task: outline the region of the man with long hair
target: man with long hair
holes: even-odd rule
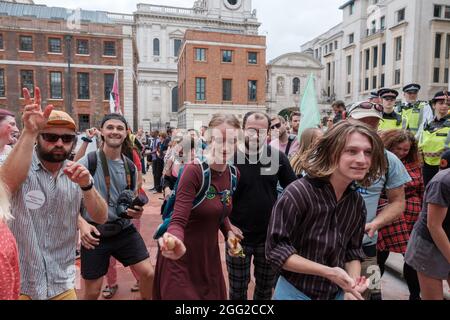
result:
[[[274,300],[305,300],[316,299],[321,300],[340,299],[363,300],[361,294],[366,290],[368,283],[364,277],[360,277],[361,263],[365,256],[362,248],[366,211],[363,199],[356,189],[355,181],[362,185],[369,185],[385,171],[385,162],[381,139],[368,127],[363,124],[343,122],[337,124],[318,141],[314,148],[309,149],[303,156],[304,169],[306,177],[295,181],[287,187],[272,211],[266,244],[266,257],[280,275],[275,289]]]

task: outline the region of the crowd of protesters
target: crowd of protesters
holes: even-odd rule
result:
[[[347,106],[341,101],[333,102],[334,117],[325,117],[316,128],[302,128],[301,114],[295,111],[286,118],[253,111],[246,114],[241,123],[234,115],[213,114],[209,123],[198,131],[169,128],[164,131],[145,132],[140,128],[134,135],[121,114],[106,114],[98,128],[91,128],[81,135],[76,133],[76,124],[69,114],[41,104],[40,90],[36,87],[33,99],[26,88],[23,92],[25,104],[21,116],[0,108],[0,299],[63,300],[113,298],[118,289],[116,262],[131,269],[136,281],[131,291],[139,291],[142,299],[169,300],[311,300],[382,300],[381,281],[390,252],[404,255],[403,273],[412,299],[443,300],[443,281],[450,282],[450,98],[445,90],[436,93],[429,102],[416,100],[420,85],[410,84],[403,88],[403,101],[399,102],[399,91],[387,88],[371,93],[370,99]],[[147,192],[162,194],[161,208],[162,222],[154,236],[159,248],[154,267],[140,231],[143,208],[148,202]],[[75,289],[75,260],[79,251],[85,296],[77,297]],[[225,257],[228,279],[223,276],[220,252],[220,232],[225,240]],[[151,190],[143,190],[143,176],[151,173],[154,182]],[[252,298],[247,293],[253,269],[255,288]]]

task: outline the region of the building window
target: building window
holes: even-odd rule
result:
[[[444,17],[446,19],[450,19],[450,6],[445,6]]]
[[[174,39],[174,57],[178,57],[179,52],[181,48],[182,40],[178,39]]]
[[[232,61],[232,57],[233,59],[232,55],[234,53],[230,50],[222,50],[222,62],[227,63],[231,63]]]
[[[440,57],[441,47],[441,43],[442,35],[440,34],[436,34],[435,41],[435,53],[434,55],[436,59],[439,59]]]
[[[351,4],[350,2],[349,9],[349,15],[353,15],[355,7],[355,5],[353,1]]]
[[[4,49],[3,38],[3,34],[0,33],[0,50],[3,50]]]
[[[6,90],[5,86],[4,69],[0,69],[0,97],[5,97]]]
[[[19,50],[22,51],[33,51],[33,43],[32,36],[20,36],[20,45]]]
[[[248,83],[248,100],[251,101],[256,101],[257,99],[257,81],[255,80],[249,80]]]
[[[114,80],[114,74],[104,74],[104,100],[110,100],[110,95],[113,88]]]
[[[296,78],[293,79],[293,94],[298,94],[300,91],[300,79],[296,77]]]
[[[177,113],[178,111],[178,86],[172,89],[172,111],[173,113]]]
[[[79,128],[80,132],[84,132],[85,131],[91,127],[90,124],[90,115],[88,114],[79,114],[78,116],[79,124]]]
[[[381,62],[383,66],[386,64],[386,43],[383,43],[382,46],[381,58]]]
[[[78,73],[77,75],[78,95],[78,99],[86,99],[84,100],[90,99],[89,80],[89,74],[87,73]]]
[[[206,78],[196,78],[196,100],[198,101],[202,101],[206,100]]]
[[[366,49],[365,52],[365,69],[368,70],[369,70],[370,66],[370,49]]]
[[[448,34],[447,33],[446,40],[446,52],[445,59],[449,59],[450,57],[450,35]]]
[[[333,43],[330,43],[329,46],[329,48],[330,54],[333,50]]]
[[[331,63],[327,63],[327,78],[329,82],[331,79]]]
[[[20,72],[21,88],[27,88],[30,93],[30,94],[33,98],[34,94],[34,78],[33,71],[31,70],[21,70]],[[21,95],[23,98],[23,94],[21,89]]]
[[[382,87],[382,89],[385,85],[385,74],[383,74],[385,73],[381,74],[380,83],[380,87]]]
[[[223,95],[222,100],[225,101],[232,101],[232,80],[228,79],[223,79],[222,82]]]
[[[106,56],[116,56],[116,42],[114,41],[104,41],[103,46],[103,55]]]
[[[53,53],[60,53],[62,52],[61,43],[61,39],[59,38],[49,38],[48,41],[48,52]]]
[[[382,16],[380,19],[380,30],[385,30],[385,16]]]
[[[399,37],[395,38],[395,61],[400,61],[402,57],[402,37]]]
[[[448,83],[449,81],[449,68],[445,68],[444,71],[444,83]]]
[[[434,68],[433,77],[433,82],[435,83],[439,83],[440,73],[440,68]]]
[[[376,29],[376,20],[373,20],[371,23],[371,27],[370,32],[371,30],[370,34],[375,34],[377,30]]]
[[[351,83],[349,80],[347,83],[347,94],[351,94]]]
[[[369,90],[369,78],[367,77],[366,76],[365,81],[364,89],[365,91]]]
[[[399,85],[401,81],[401,73],[400,69],[396,69],[398,70],[395,70],[394,83],[395,85]]]
[[[158,38],[154,38],[156,39],[153,39],[153,55],[155,56],[159,56],[160,54],[160,40]]]
[[[77,39],[76,44],[77,42],[77,54],[85,55],[89,55],[89,41],[85,39]]]
[[[350,34],[349,34],[348,38],[349,40],[349,44],[355,43],[354,42],[354,33]]]
[[[61,99],[63,98],[62,93],[62,73],[60,72],[50,72],[49,76],[50,78],[50,98],[53,99]]]
[[[397,12],[396,17],[397,15],[397,23],[399,23],[405,20],[405,8],[402,9],[398,11]]]
[[[204,48],[196,48],[195,51],[195,60],[198,61],[206,61],[206,49]]]
[[[351,75],[352,71],[352,56],[350,55],[351,56],[347,56],[346,60],[347,64],[347,75]]]
[[[251,64],[257,64],[257,56],[258,56],[257,52],[249,52],[248,55],[248,63]]]
[[[434,5],[434,12],[433,16],[437,18],[440,18],[441,17],[442,7],[441,5]]]
[[[377,68],[378,64],[378,46],[374,46],[376,47],[373,47],[373,68]]]
[[[372,89],[376,89],[377,87],[377,76],[373,76],[372,81]]]
[[[338,41],[335,41],[334,44],[335,50],[339,49],[338,48]]]

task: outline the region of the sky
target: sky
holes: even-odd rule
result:
[[[257,15],[258,21],[262,24],[259,29],[259,34],[267,36],[267,57],[269,61],[285,53],[300,51],[300,45],[312,39],[328,30],[342,21],[342,11],[337,8],[347,1],[343,0],[252,0],[253,9],[257,9]],[[108,0],[63,0],[33,0],[37,4],[44,4],[50,6],[64,7],[73,9],[78,8],[89,10],[97,10],[121,13],[133,13],[136,9],[136,3],[148,3],[158,5],[174,6],[191,8],[195,0],[118,0],[114,1]]]

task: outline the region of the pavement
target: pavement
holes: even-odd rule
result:
[[[154,194],[148,191],[153,185],[151,172],[144,176],[144,189],[147,193],[150,199],[149,205],[145,206],[143,215],[141,219],[141,233],[147,246],[153,266],[156,264],[157,244],[152,236],[157,227],[161,222],[160,208],[162,203],[162,194],[158,193]],[[403,258],[401,255],[391,254],[386,264],[386,271],[382,279],[382,294],[384,300],[408,300],[409,296],[409,292],[402,275]],[[117,263],[118,285],[118,291],[111,300],[139,300],[140,296],[139,292],[131,292],[131,289],[136,282],[129,268],[125,268],[119,263]],[[228,275],[225,260],[224,239],[219,231],[221,257],[222,259],[222,268],[226,283],[228,288]],[[77,271],[76,286],[78,298],[82,299],[84,290],[82,281],[80,275],[79,260],[77,260]],[[252,267],[251,276],[248,293],[248,298],[251,299],[253,295],[255,284]],[[447,299],[449,291],[446,287]],[[100,301],[105,299],[101,296]],[[104,280],[104,287],[107,280]]]

